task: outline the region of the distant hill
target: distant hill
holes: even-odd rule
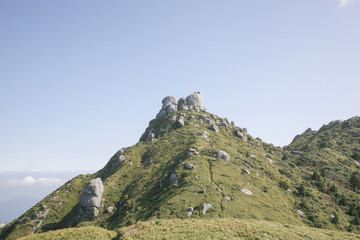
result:
[[[14,239],[33,233],[39,233],[66,228],[95,226],[118,232],[118,237],[133,231],[148,234],[147,229],[156,236],[160,234],[174,234],[175,239],[182,237],[171,231],[173,224],[178,224],[180,228],[193,224],[204,230],[209,223],[210,228],[209,233],[214,229],[228,231],[230,237],[257,234],[248,228],[264,228],[264,235],[276,239],[276,232],[284,239],[291,236],[296,239],[306,235],[321,239],[331,236],[337,240],[339,236],[360,237],[359,235],[348,234],[343,231],[360,232],[359,207],[360,196],[357,175],[359,168],[356,162],[360,136],[360,118],[352,118],[348,128],[341,122],[336,125],[329,124],[317,132],[310,130],[296,138],[291,144],[283,148],[274,146],[250,135],[245,128],[238,127],[227,119],[207,112],[200,93],[195,93],[185,98],[166,97],[162,102],[162,108],[146,129],[139,142],[130,147],[121,149],[112,156],[106,166],[94,174],[80,175],[69,181],[39,202],[20,217],[5,227],[0,234],[1,239]],[[204,233],[194,229],[200,240]],[[308,228],[308,226],[331,230],[335,232]],[[145,222],[133,227],[127,227],[139,222]],[[213,235],[221,234],[214,230]],[[237,231],[228,226],[241,229]],[[272,226],[279,231],[271,230]],[[31,239],[37,238],[36,234]],[[316,139],[322,139],[323,143]]]

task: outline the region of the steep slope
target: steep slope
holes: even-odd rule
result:
[[[253,138],[243,129],[235,126],[227,120],[205,111],[200,93],[195,93],[186,98],[178,101],[172,97],[164,98],[162,108],[155,119],[150,122],[148,127],[138,143],[133,146],[119,150],[109,161],[105,167],[94,174],[78,176],[56,190],[2,230],[0,238],[14,239],[34,233],[71,227],[98,226],[111,230],[131,225],[139,221],[147,221],[155,219],[207,219],[234,218],[276,221],[284,224],[307,225],[331,229],[352,230],[359,230],[352,222],[353,218],[340,209],[337,202],[330,201],[325,192],[308,182],[308,170],[303,166],[296,166],[297,157],[289,154],[291,148],[297,149],[295,145],[288,146],[287,151]],[[90,205],[85,204],[78,200],[85,193],[89,195]],[[355,198],[357,193],[348,190]],[[88,185],[91,179],[94,185]]]

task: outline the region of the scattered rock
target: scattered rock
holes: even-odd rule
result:
[[[205,120],[209,118],[205,115],[200,115],[200,119],[203,120]]]
[[[106,211],[108,213],[112,213],[114,209],[112,206],[111,206],[107,208]]]
[[[185,165],[185,169],[189,170],[194,169],[195,169],[195,166],[193,164],[189,163]]]
[[[41,225],[43,221],[44,220],[40,220],[38,224],[35,226],[33,226],[32,231],[32,233],[34,233],[38,230],[39,230]]]
[[[250,171],[246,170],[248,169],[243,169],[242,171],[247,174],[250,174]]]
[[[126,158],[125,157],[124,155],[120,155],[118,158],[117,163],[119,165],[123,162],[124,162]]]
[[[230,160],[230,155],[224,151],[220,150],[217,154],[216,156],[219,158],[221,158],[225,160],[227,162],[231,161]]]
[[[0,223],[0,228],[2,228],[6,226],[4,223]]]
[[[313,129],[309,128],[305,130],[306,133],[309,132],[313,131],[311,130]]]
[[[302,218],[305,218],[306,217],[305,213],[299,210],[297,210],[297,214]]]
[[[195,155],[199,155],[199,152],[196,150],[192,148],[190,148],[187,153],[186,156],[189,157],[193,155],[194,154]]]
[[[57,197],[58,196],[52,196],[49,200],[53,202],[55,202],[55,201]]]
[[[197,180],[200,178],[197,176],[193,177]]]
[[[171,116],[169,119],[169,121],[170,123],[174,123],[176,120],[176,116]]]
[[[118,150],[115,154],[115,156],[119,156],[123,154],[125,152],[123,151],[125,150],[122,149]]]
[[[217,188],[216,191],[221,192],[223,191],[219,188]]]
[[[192,216],[193,212],[187,212],[187,214],[189,217]]]
[[[214,124],[211,124],[209,128],[209,130],[216,131],[214,132],[219,132],[219,128]]]
[[[178,126],[180,127],[184,127],[185,125],[184,118],[182,117],[180,117],[178,121]]]
[[[204,215],[209,209],[213,208],[211,204],[209,203],[204,203],[203,205],[203,209],[202,214]]]
[[[356,165],[356,166],[360,167],[360,163],[358,161],[354,160],[354,161]]]
[[[133,162],[130,161],[129,164],[131,167],[133,164]]]
[[[247,168],[251,169],[251,167],[248,163],[244,163],[244,164]]]
[[[301,156],[304,154],[302,152],[298,151],[291,151],[290,153],[297,156]]]
[[[360,130],[355,133],[355,137],[360,137]]]
[[[273,164],[271,163],[275,163],[274,162],[272,159],[268,158],[266,159],[270,162],[269,163]]]
[[[250,155],[251,158],[256,158],[256,155]]]
[[[246,142],[247,140],[247,136],[239,130],[237,130],[236,133],[237,136],[242,140]]]
[[[170,181],[169,184],[170,186],[176,184],[178,184],[178,180],[176,174],[174,173],[172,173],[170,177]]]
[[[209,119],[205,119],[206,123],[210,125],[215,124],[215,122],[213,120]]]
[[[92,179],[88,185],[85,188],[80,197],[80,214],[82,221],[93,221],[95,218],[99,213],[98,207],[99,208],[100,207],[102,195],[103,195],[104,187],[100,178],[95,178],[97,179]]]
[[[248,195],[252,195],[252,192],[249,190],[245,188],[241,189],[242,192]]]
[[[220,126],[222,126],[226,128],[228,128],[228,124],[224,121],[220,123]]]
[[[200,193],[205,194],[206,194],[206,189],[202,189],[200,192]]]
[[[233,121],[231,121],[231,125],[235,126],[235,122]]]
[[[229,197],[224,197],[223,200],[231,201],[231,198]]]
[[[194,210],[194,208],[193,207],[189,207],[187,210],[187,212],[193,212]]]

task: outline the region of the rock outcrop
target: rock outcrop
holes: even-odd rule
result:
[[[189,95],[186,99],[186,104],[195,108],[197,108],[201,110],[204,110],[203,101],[203,99],[200,93],[201,92],[194,92],[194,93]]]
[[[169,96],[165,97],[162,101],[162,107],[158,114],[156,115],[156,119],[161,119],[167,115],[171,114],[179,110],[183,110],[194,109],[198,112],[204,110],[203,100],[202,95],[198,92],[194,92],[194,93],[185,98],[181,98],[178,100],[174,97],[173,96]]]
[[[80,197],[80,220],[83,221],[93,221],[98,214],[99,214],[99,210],[102,197],[104,189],[103,183],[102,182],[100,178],[95,178],[97,179],[92,179],[88,185],[85,188],[82,193]]]

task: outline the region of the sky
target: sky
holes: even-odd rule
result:
[[[346,119],[360,114],[359,104],[360,74],[360,0],[313,0],[291,1],[286,0],[224,1],[202,0],[165,1],[155,0],[122,1],[64,0],[60,1],[34,0],[2,0],[0,7],[0,172],[16,171],[79,170],[90,172],[102,168],[118,149],[134,145],[161,107],[161,100],[166,96],[185,97],[195,91],[201,91],[207,111],[235,121],[236,125],[247,128],[251,135],[278,146],[288,145],[296,134],[301,133],[309,127],[316,129],[333,120]],[[50,176],[35,178],[30,172],[28,176],[2,180],[2,184],[41,183],[40,178],[45,178],[54,185],[61,183]]]

